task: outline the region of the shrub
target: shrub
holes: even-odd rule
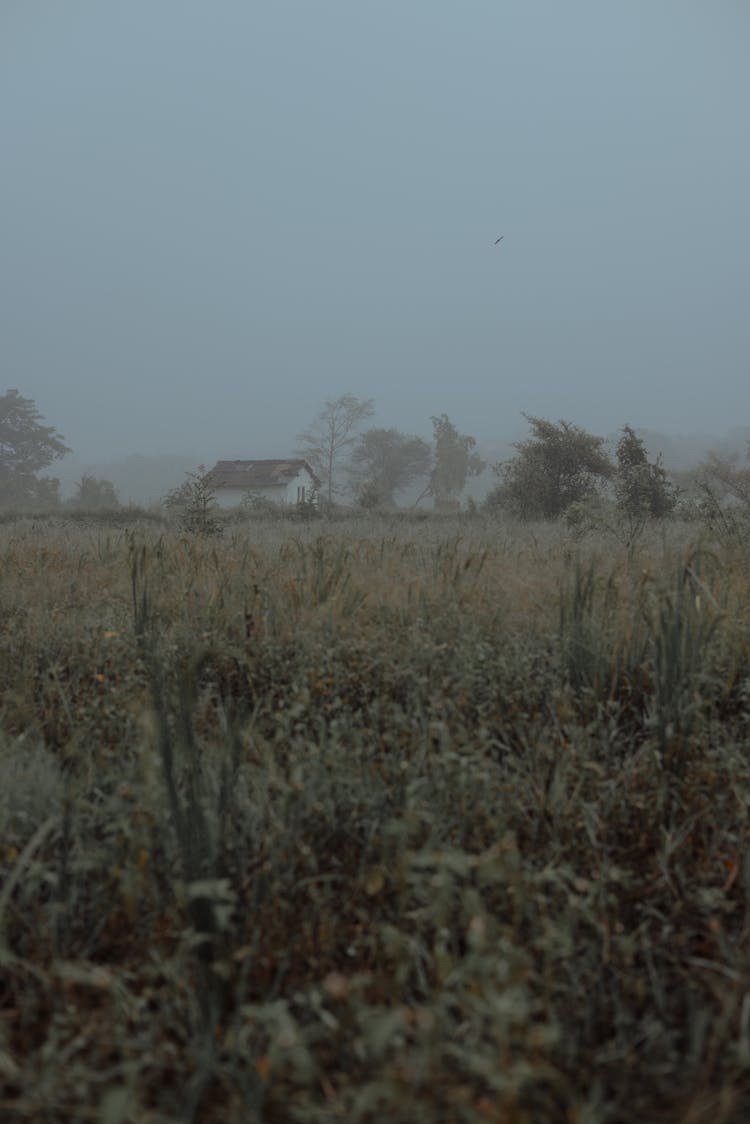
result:
[[[163,501],[166,509],[177,516],[180,528],[190,533],[214,537],[222,532],[222,524],[218,516],[218,506],[204,466],[200,465],[196,472],[186,473],[187,477],[183,484],[169,492]]]

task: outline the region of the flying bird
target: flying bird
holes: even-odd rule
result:
[[[497,245],[503,240],[504,236],[500,236],[495,240],[494,244],[495,246]]]

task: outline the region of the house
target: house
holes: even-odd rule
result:
[[[219,460],[207,475],[207,482],[214,493],[217,503],[224,508],[236,506],[249,496],[266,499],[281,505],[308,502],[315,502],[321,483],[307,462],[301,459],[287,460]]]

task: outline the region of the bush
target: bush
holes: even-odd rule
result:
[[[503,508],[523,520],[559,518],[571,505],[587,500],[598,493],[613,474],[613,466],[603,449],[605,439],[595,436],[568,422],[562,421],[556,424],[540,418],[524,415],[532,427],[532,437],[513,446],[519,451],[512,460],[493,466],[501,481],[486,500],[488,510]]]
[[[117,494],[111,481],[104,479],[98,479],[89,473],[84,473],[78,482],[76,488],[76,494],[70,502],[71,506],[84,510],[91,511],[114,510],[120,506]]]
[[[190,533],[206,536],[214,536],[222,533],[222,523],[218,516],[218,506],[204,466],[200,465],[197,472],[188,473],[185,481],[166,496],[163,502],[166,509],[177,516],[181,529]]]
[[[677,501],[677,490],[670,482],[659,456],[655,462],[649,462],[644,443],[627,424],[622,430],[622,434],[616,448],[615,494],[618,511],[624,518],[638,523],[650,518],[660,519],[673,513]]]

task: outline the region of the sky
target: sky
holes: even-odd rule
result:
[[[523,411],[607,434],[626,424],[672,433],[723,432],[750,419],[750,5],[741,0],[257,0],[0,0],[0,394],[13,387],[32,399],[80,458],[190,453],[201,459],[287,456],[325,399],[347,393],[376,400],[376,424],[430,436],[430,416],[443,413],[483,443],[524,435]]]

